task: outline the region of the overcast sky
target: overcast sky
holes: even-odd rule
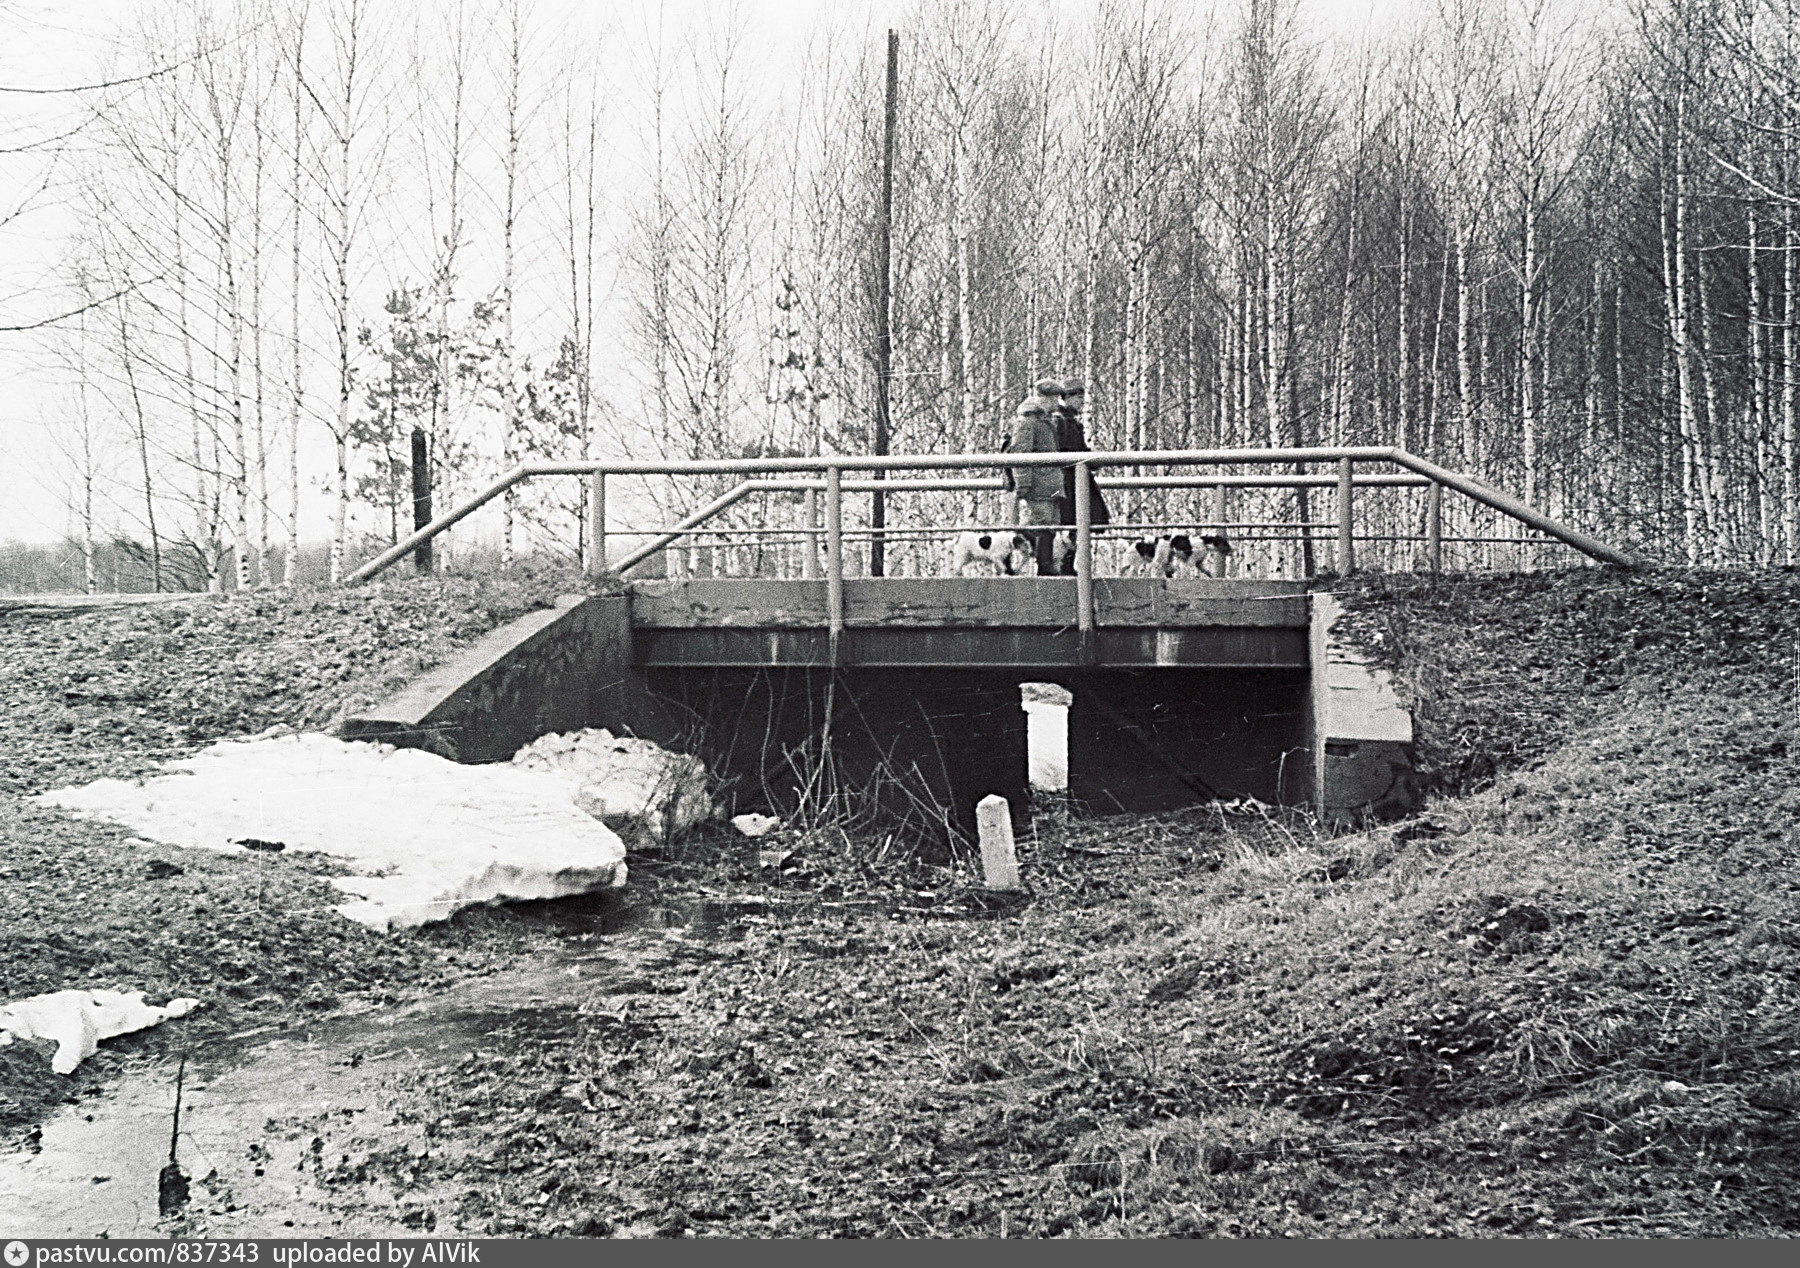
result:
[[[53,541],[63,536],[68,523],[47,431],[68,400],[68,389],[43,336],[0,333],[0,517],[0,540]],[[0,87],[64,87],[135,69],[119,38],[145,0],[0,0]],[[49,195],[30,199],[28,211],[0,228],[0,326],[36,320],[56,312],[60,299],[53,282],[64,241],[76,226],[51,187]],[[756,42],[762,46],[754,63],[773,85],[789,74],[808,35],[828,22],[847,33],[903,23],[909,6],[904,0],[734,0]],[[602,49],[654,27],[659,6],[673,30],[708,6],[702,0],[622,0],[616,3],[539,0],[532,13],[548,25],[591,34]],[[1303,0],[1302,9],[1320,36],[1345,49],[1370,39],[1431,0]],[[81,98],[0,92],[0,150],[61,132],[75,119]],[[44,178],[47,168],[38,156],[0,156],[0,218],[8,215]],[[1089,6],[1074,0],[1045,0],[1061,14],[1080,17]],[[322,512],[305,536],[319,536],[324,526]]]

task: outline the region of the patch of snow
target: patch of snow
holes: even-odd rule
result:
[[[576,785],[575,804],[641,848],[659,846],[718,813],[710,794],[707,768],[699,758],[667,750],[651,741],[629,736],[616,736],[604,728],[587,728],[575,731],[545,735],[520,749],[513,759],[514,766],[527,771],[555,772]]]
[[[424,751],[309,734],[219,743],[164,767],[165,772],[139,784],[110,778],[45,793],[35,799],[123,824],[152,841],[237,852],[246,840],[320,852],[345,860],[363,875],[332,878],[335,886],[359,899],[336,910],[379,931],[412,927],[443,919],[465,906],[494,901],[556,898],[624,885],[627,872],[620,837],[576,806],[574,784],[557,774],[508,764],[461,765]]]
[[[18,1040],[47,1039],[58,1043],[52,1059],[52,1071],[65,1075],[72,1073],[82,1061],[93,1055],[100,1040],[144,1029],[187,1014],[200,1004],[196,998],[177,998],[162,1006],[146,1005],[143,991],[84,990],[72,989],[38,995],[0,1007],[0,1047]]]

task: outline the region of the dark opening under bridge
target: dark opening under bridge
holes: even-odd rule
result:
[[[1313,805],[1329,815],[1385,813],[1407,804],[1411,722],[1382,679],[1332,641],[1335,603],[1303,581],[1255,577],[1125,577],[1101,575],[1096,547],[1148,533],[1220,528],[1229,535],[1325,537],[1340,575],[1354,570],[1359,541],[1407,539],[1421,544],[1420,565],[1437,572],[1448,540],[1543,541],[1622,567],[1633,558],[1497,490],[1394,448],[1323,448],[996,455],[740,459],[703,462],[527,464],[355,571],[352,582],[376,575],[521,481],[578,474],[589,479],[585,558],[599,592],[520,619],[344,727],[347,735],[432,748],[463,761],[503,760],[538,734],[601,725],[700,753],[733,787],[738,809],[784,809],[810,793],[817,762],[828,753],[838,786],[879,785],[908,807],[933,806],[942,830],[966,824],[979,797],[999,792],[1028,814],[1026,732],[1019,684],[1045,680],[1069,687],[1069,793],[1095,810],[1161,810],[1227,796]],[[851,576],[853,543],[935,542],[915,563],[947,559],[947,538],[980,522],[845,526],[847,497],[897,502],[919,492],[973,499],[1002,487],[988,472],[1000,466],[1075,466],[1074,577]],[[609,480],[740,476],[689,516],[613,559],[607,509]],[[1228,519],[1226,495],[1238,489],[1330,490],[1333,520],[1243,524]],[[730,542],[763,576],[641,577],[652,562],[707,535]],[[1207,511],[1094,525],[1088,472],[1103,491],[1211,498]],[[1355,506],[1360,492],[1423,492],[1422,534],[1359,534]],[[1517,526],[1509,538],[1445,537],[1444,492],[1469,498]],[[725,512],[757,497],[766,505],[760,523],[720,525]]]

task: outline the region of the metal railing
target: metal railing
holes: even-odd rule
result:
[[[619,559],[609,570],[619,576],[687,537],[754,493],[803,492],[808,499],[807,526],[775,530],[812,541],[823,538],[828,618],[834,648],[842,632],[845,536],[896,537],[905,531],[889,527],[846,531],[842,513],[845,494],[1001,490],[999,477],[962,477],[845,479],[845,473],[954,472],[1029,467],[1074,467],[1074,539],[1077,629],[1087,641],[1094,629],[1092,475],[1108,468],[1334,465],[1334,472],[1272,471],[1266,474],[1194,474],[1110,475],[1097,479],[1101,489],[1233,488],[1336,489],[1335,560],[1338,573],[1346,576],[1356,568],[1355,504],[1357,488],[1420,487],[1426,489],[1425,551],[1433,573],[1442,569],[1444,490],[1452,490],[1603,563],[1636,567],[1636,558],[1539,511],[1515,497],[1394,447],[1335,447],[1017,454],[796,457],[634,462],[536,462],[524,464],[350,573],[345,582],[355,584],[383,571],[516,485],[540,477],[577,475],[589,477],[587,558],[590,575],[605,574],[608,551],[607,499],[609,478],[648,476],[745,475],[745,479]],[[1377,464],[1400,468],[1398,472],[1358,472],[1357,467]],[[804,556],[809,577],[817,562],[817,550],[809,547]],[[813,502],[823,497],[824,526],[818,524]],[[1392,536],[1364,536],[1361,540],[1392,540]],[[931,533],[957,531],[938,525]]]

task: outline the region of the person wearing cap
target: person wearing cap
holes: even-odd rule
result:
[[[1007,467],[1004,483],[1020,500],[1020,525],[1025,526],[1052,526],[1065,522],[1059,504],[1064,496],[1064,481],[1058,468],[1042,466]],[[1057,401],[1034,392],[1018,406],[1014,427],[1002,451],[1019,454],[1055,452],[1057,432],[1050,418]],[[1047,530],[1029,534],[1033,539],[1039,576],[1052,575],[1056,570],[1054,554],[1054,531]]]
[[[1056,450],[1060,452],[1086,452],[1090,450],[1080,416],[1085,402],[1085,383],[1078,378],[1057,384],[1057,406],[1050,418],[1055,432]],[[1076,512],[1075,495],[1076,470],[1074,466],[1061,468],[1063,486],[1060,507],[1065,518],[1060,522],[1074,525]],[[1090,470],[1090,523],[1096,526],[1110,523],[1110,512],[1102,496],[1096,480]],[[1073,576],[1077,563],[1072,552],[1063,564],[1062,572]]]

